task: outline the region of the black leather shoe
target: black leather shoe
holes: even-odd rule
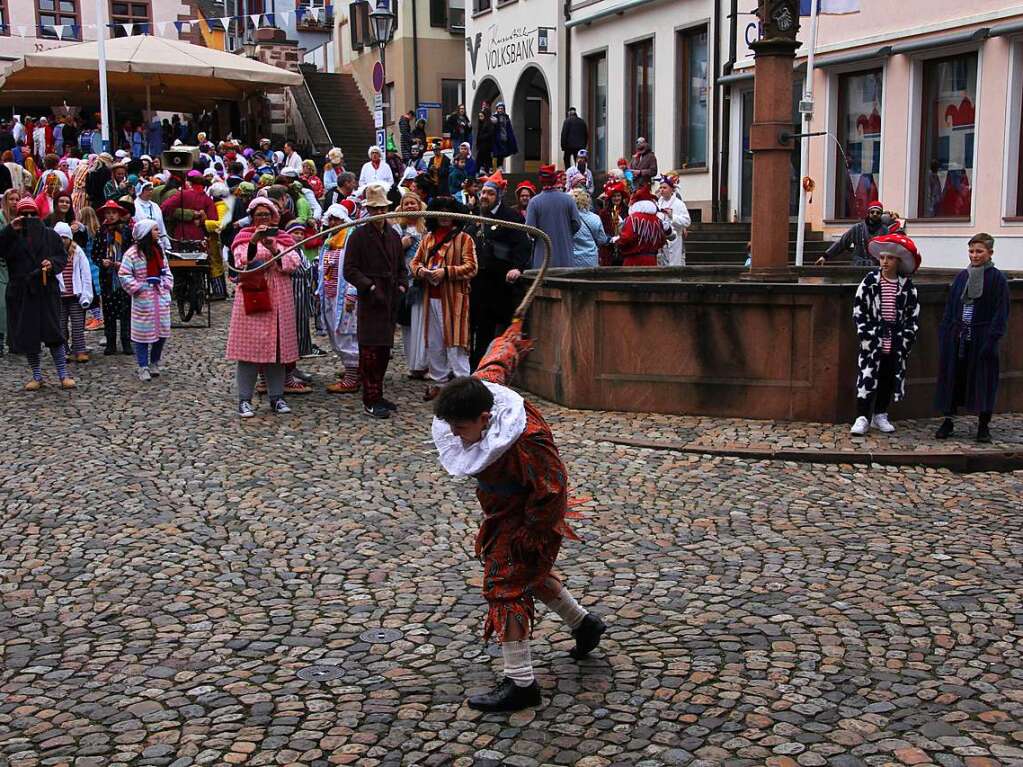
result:
[[[378,403],[384,407],[388,410],[392,412],[396,412],[398,410],[398,406],[394,403],[387,399],[381,398]]]
[[[374,418],[381,419],[386,419],[390,417],[390,411],[379,402],[371,407],[363,407],[366,414]]]
[[[985,424],[983,425],[978,425],[976,436],[976,442],[988,444],[992,442],[992,436],[989,427]]]
[[[947,417],[938,428],[935,434],[935,439],[946,439],[952,435],[954,431],[954,422]]]
[[[592,650],[598,646],[601,636],[606,630],[606,626],[599,618],[592,614],[587,614],[578,628],[571,632],[576,641],[576,647],[569,652],[571,657],[578,660],[586,657]]]
[[[512,712],[540,705],[541,701],[540,689],[536,681],[527,687],[521,687],[515,684],[513,680],[506,677],[498,687],[492,692],[469,697],[467,702],[469,707],[478,711],[491,712]]]

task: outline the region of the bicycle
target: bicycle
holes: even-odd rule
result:
[[[204,241],[172,241],[172,249],[168,251],[168,258],[174,278],[174,286],[171,299],[176,303],[181,321],[187,323],[196,315],[202,315],[207,301],[208,291],[208,271],[205,264],[208,258]]]

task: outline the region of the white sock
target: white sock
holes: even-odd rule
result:
[[[504,642],[502,646],[504,664],[504,676],[509,677],[518,687],[528,687],[534,683],[534,675],[531,660],[530,648],[528,640]]]
[[[575,630],[582,622],[589,612],[581,606],[563,585],[555,598],[549,602],[545,601],[545,604],[565,621],[570,630]]]

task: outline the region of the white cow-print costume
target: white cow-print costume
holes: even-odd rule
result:
[[[883,352],[882,345],[884,326],[881,310],[880,270],[874,270],[867,274],[858,287],[853,306],[853,316],[860,342],[858,361],[857,398],[864,399],[876,391],[878,383],[877,377]],[[890,329],[892,341],[891,354],[895,356],[895,379],[893,387],[893,400],[897,402],[904,397],[906,364],[918,331],[920,310],[917,291],[910,278],[901,276],[897,278],[899,287],[896,302],[896,319]]]

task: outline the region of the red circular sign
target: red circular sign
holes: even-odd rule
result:
[[[384,71],[383,64],[379,61],[374,64],[372,79],[373,79],[373,85],[376,92],[381,92],[384,85]]]

